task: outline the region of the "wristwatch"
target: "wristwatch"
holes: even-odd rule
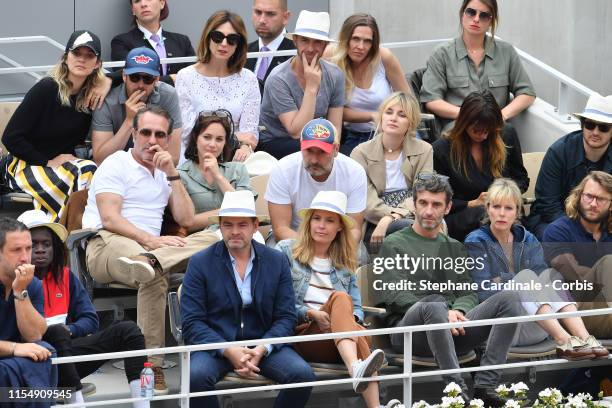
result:
[[[24,290],[19,293],[12,292],[16,300],[23,301],[29,298],[29,294],[27,290],[24,289]]]

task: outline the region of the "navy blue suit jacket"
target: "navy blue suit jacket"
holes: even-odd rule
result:
[[[191,257],[184,279],[181,295],[181,305],[182,325],[185,343],[189,345],[232,341],[236,340],[240,328],[242,301],[236,285],[233,270],[225,242],[221,241]],[[295,302],[290,265],[286,257],[281,252],[252,241],[255,254],[251,275],[252,305],[258,320],[257,324],[260,330],[256,338],[270,338],[292,336],[297,322]],[[284,346],[278,344],[272,346],[278,348]]]

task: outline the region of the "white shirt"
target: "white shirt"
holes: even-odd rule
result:
[[[280,35],[267,45],[267,48],[271,51],[277,51],[284,38],[284,36],[286,33],[286,29],[283,29]],[[255,67],[253,71],[256,75],[258,71],[261,61],[261,57],[257,59],[257,61]],[[259,51],[264,46],[263,42],[261,38],[260,37],[258,41],[259,45]]]
[[[302,219],[298,214],[299,210],[309,207],[316,194],[320,191],[341,191],[347,195],[347,213],[359,213],[364,211],[366,207],[367,191],[367,180],[365,171],[362,166],[352,159],[340,153],[335,157],[332,170],[326,181],[321,182],[315,181],[303,167],[303,158],[301,152],[296,152],[281,159],[271,172],[265,195],[267,201],[277,204],[291,204],[293,213],[291,228],[296,231]]]
[[[154,176],[133,158],[131,149],[127,151],[118,151],[107,157],[97,169],[90,186],[88,198],[82,221],[83,228],[103,228],[96,202],[96,195],[103,193],[113,193],[121,196],[123,200],[121,211],[123,217],[140,229],[156,236],[160,235],[163,213],[168,203],[172,189],[165,173],[155,168]]]
[[[401,152],[397,159],[393,160],[385,160],[386,164],[386,185],[385,192],[389,192],[394,191],[407,189],[408,188],[405,177],[401,169],[404,160],[404,156]]]

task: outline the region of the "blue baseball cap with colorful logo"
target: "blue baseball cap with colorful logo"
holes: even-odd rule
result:
[[[307,149],[311,147],[317,147],[329,154],[333,151],[336,137],[336,130],[333,124],[327,120],[322,118],[318,118],[310,121],[304,126],[301,132],[301,150]]]
[[[125,61],[124,73],[128,75],[136,73],[145,73],[154,76],[160,76],[160,61],[159,57],[155,51],[146,47],[139,47],[131,50],[128,54]]]

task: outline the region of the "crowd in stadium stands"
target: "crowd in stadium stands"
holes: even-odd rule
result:
[[[54,70],[28,91],[1,136],[8,153],[0,161],[5,186],[32,195],[34,207],[15,220],[0,217],[0,387],[69,387],[75,390],[68,402],[83,403],[82,381],[105,361],[52,365],[49,358],[164,347],[167,292],[171,274],[186,271],[180,299],[184,338],[187,345],[364,330],[364,306],[385,307],[384,328],[612,307],[612,96],[591,95],[583,111],[575,114],[581,128],[556,140],[546,152],[535,185],[535,201],[526,217],[522,194],[530,187],[518,135],[508,121],[529,107],[536,94],[513,46],[493,37],[499,18],[497,0],[463,0],[459,10],[460,36],[433,50],[417,93],[408,84],[397,57],[383,46],[376,19],[368,14],[354,14],[344,21],[337,41],[329,36],[329,13],[301,10],[293,32],[286,28],[291,15],[286,0],[253,0],[252,23],[258,38],[249,44],[242,17],[222,9],[207,20],[195,52],[188,36],[166,31],[161,23],[169,14],[168,0],[130,0],[135,27],[111,40],[112,58],[126,65],[105,76],[101,68],[101,41],[91,30],[75,30]],[[191,392],[210,391],[231,370],[244,379],[263,376],[282,384],[316,380],[309,362],[344,364],[368,408],[401,406],[397,399],[381,405],[377,382],[363,381],[381,370],[386,354],[366,337],[202,351],[191,353]],[[459,357],[486,343],[480,365],[503,364],[511,346],[530,346],[552,338],[558,356],[569,360],[606,359],[610,353],[597,339],[612,339],[612,314],[414,333],[413,354],[432,358],[441,369],[459,368]],[[93,303],[78,277],[67,266],[64,243],[70,231],[60,223],[70,197],[76,197],[78,224],[99,230],[87,243],[85,265],[96,283],[120,282],[137,290],[137,323],[126,321],[101,329]],[[471,394],[489,406],[502,406],[506,399],[496,393],[502,371],[477,371],[472,394],[459,373],[444,376],[445,382],[456,381],[466,402]],[[147,359],[153,365],[155,395],[168,394],[161,354],[124,359],[131,396],[140,396],[139,373]],[[356,270],[364,264],[381,279],[372,304],[363,306]],[[274,406],[306,406],[312,387],[281,390]],[[422,111],[434,114],[444,130],[437,140],[423,141],[418,131]],[[255,162],[271,169],[265,192],[250,186]],[[247,58],[247,51],[297,50],[297,56]],[[160,59],[196,55],[194,65],[161,63]],[[390,335],[390,351],[403,352],[403,333]],[[255,212],[258,193],[267,201],[269,217]],[[191,400],[202,407],[218,407],[216,396]],[[91,130],[91,152],[81,147]],[[49,402],[31,402],[29,406],[49,407]],[[149,407],[149,401],[138,401],[133,407]]]

